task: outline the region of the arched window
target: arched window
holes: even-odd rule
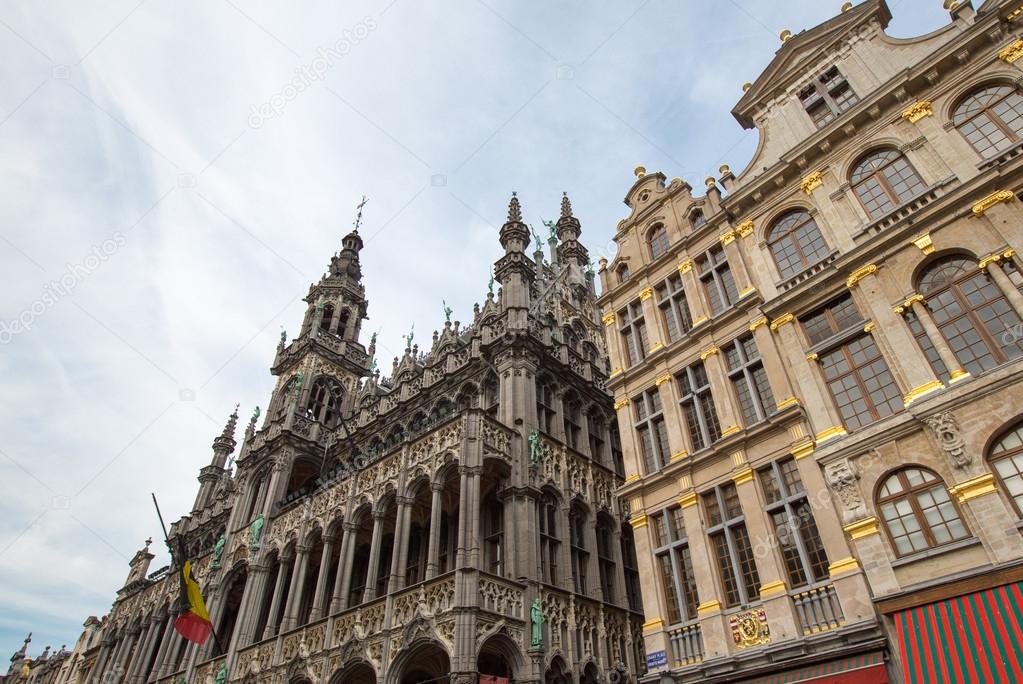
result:
[[[976,260],[960,255],[953,255],[938,260],[927,267],[918,278],[917,291],[922,294],[938,328],[961,365],[972,374],[976,374],[1023,355],[1023,339],[1004,333],[1020,324],[1020,318],[1011,307],[1002,292],[985,271],[978,269]]]
[[[1002,488],[1010,500],[1018,515],[1023,515],[1023,421],[1021,421],[999,438],[989,452],[988,457],[991,467],[1001,482]]]
[[[630,272],[627,264],[623,264],[618,267],[616,271],[619,283],[623,283],[627,281],[630,275]]]
[[[346,333],[350,316],[350,310],[346,308],[342,309],[338,318],[338,323],[336,331],[338,335],[344,337]]]
[[[872,152],[860,160],[851,174],[850,181],[857,196],[871,218],[876,219],[890,212],[897,206],[921,194],[926,189],[922,180],[903,154],[894,149],[885,149]]]
[[[333,428],[338,424],[340,417],[340,410],[344,392],[342,385],[332,378],[321,376],[313,383],[308,404],[308,417],[320,422],[327,428]]]
[[[1003,85],[986,86],[974,91],[960,102],[953,112],[953,121],[955,126],[982,158],[987,158],[1016,144],[1023,138],[1023,96],[1015,86]]]
[[[902,556],[945,544],[968,537],[969,533],[942,479],[931,471],[918,467],[907,467],[893,473],[886,478],[877,493],[877,505],[897,554]]]
[[[690,221],[694,231],[699,229],[706,225],[707,221],[702,210],[695,210],[690,215]]]
[[[651,230],[648,235],[648,241],[652,258],[657,259],[668,250],[669,242],[666,228],[661,224],[656,224]]]
[[[557,522],[559,513],[559,504],[556,498],[550,493],[544,493],[539,502],[540,560],[542,581],[548,584],[557,584],[558,578],[558,569],[557,564],[560,546],[560,539]]]
[[[775,221],[768,233],[767,241],[779,271],[783,278],[794,276],[827,256],[829,249],[813,217],[806,210],[798,209],[785,214]]]
[[[330,327],[334,313],[334,308],[333,304],[329,303],[322,308],[321,314],[320,329],[323,330],[330,331]]]

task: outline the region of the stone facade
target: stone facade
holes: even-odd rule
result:
[[[915,651],[899,622],[942,601],[1017,584],[1023,576],[1021,453],[1023,318],[1023,209],[1017,195],[1023,186],[1023,40],[1023,5],[1019,1],[953,2],[948,26],[916,39],[892,39],[883,32],[891,16],[883,0],[866,0],[807,32],[782,34],[783,44],[766,70],[745,91],[732,114],[761,138],[750,166],[736,177],[726,165],[698,196],[686,182],[640,168],[625,200],[632,213],[617,226],[618,254],[600,267],[602,309],[627,474],[619,495],[629,503],[644,590],[644,644],[653,680],[733,682],[776,674],[809,679],[815,666],[861,667],[878,681],[903,681],[936,651]],[[995,678],[916,678],[912,681],[1003,681]]]
[[[385,378],[375,367],[375,337],[364,347],[359,334],[368,309],[359,255],[363,243],[356,230],[345,237],[322,280],[310,287],[301,333],[290,341],[283,333],[271,370],[278,380],[266,412],[251,416],[235,465],[237,410],[213,445],[212,463],[201,470],[194,509],[171,526],[170,542],[184,541],[218,636],[199,646],[186,642],[172,629],[179,579],[166,568],[150,573],[148,547],[137,554],[106,623],[91,681],[108,683],[249,682],[468,682],[482,673],[519,681],[634,681],[641,653],[641,614],[632,531],[615,490],[624,482],[619,441],[607,380],[609,371],[592,270],[567,196],[547,239],[532,253],[518,198],[513,196],[499,238],[505,254],[495,263],[495,282],[467,328],[448,319],[423,352],[409,333],[404,353]]]

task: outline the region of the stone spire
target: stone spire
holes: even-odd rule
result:
[[[229,417],[221,434],[213,441],[213,448],[215,452],[219,449],[226,449],[226,453],[230,453],[234,450],[236,443],[234,439],[238,418],[238,409],[241,404],[236,404],[235,409]]]
[[[530,235],[528,228],[523,222],[520,203],[517,194],[513,191],[508,208],[508,219],[500,229],[500,242],[506,253],[517,252],[524,252],[529,243]]]
[[[557,224],[559,240],[563,243],[578,240],[581,230],[581,225],[577,218],[573,217],[571,204],[569,199],[567,193],[563,193],[561,204],[561,213]]]

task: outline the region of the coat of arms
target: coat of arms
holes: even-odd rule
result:
[[[734,614],[730,618],[730,623],[733,639],[737,647],[740,648],[769,643],[770,639],[769,628],[764,610],[760,608],[750,611]]]

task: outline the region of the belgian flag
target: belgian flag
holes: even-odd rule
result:
[[[212,625],[206,608],[201,589],[192,572],[192,568],[185,549],[183,539],[179,536],[176,565],[180,581],[180,594],[177,607],[178,615],[174,624],[175,630],[186,639],[198,644],[202,644],[206,642],[212,631]]]

